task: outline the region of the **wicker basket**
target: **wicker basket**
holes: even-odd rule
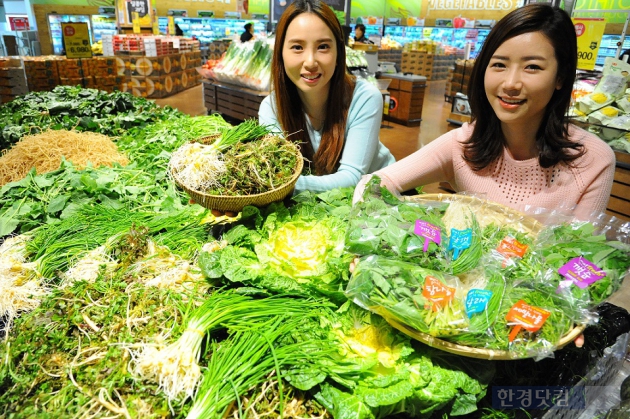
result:
[[[408,201],[419,202],[429,202],[433,201],[444,202],[458,202],[465,203],[491,214],[494,221],[512,222],[518,219],[518,224],[523,227],[524,232],[536,236],[544,226],[534,218],[515,210],[497,203],[483,200],[473,196],[454,194],[424,194],[405,197]],[[392,326],[407,335],[434,348],[458,355],[474,358],[492,360],[510,360],[521,359],[512,352],[504,350],[478,348],[461,345],[449,342],[419,331],[412,327],[403,324],[387,316],[383,316]],[[566,334],[557,343],[558,350],[577,338],[585,330],[585,325],[576,325]]]
[[[184,189],[189,196],[197,203],[205,208],[226,211],[240,212],[246,206],[250,205],[262,207],[274,202],[280,201],[287,197],[293,190],[303,168],[303,158],[297,146],[292,144],[296,155],[296,166],[292,178],[286,183],[273,190],[258,194],[229,196],[212,195],[191,189],[179,182],[176,174],[171,172],[171,174],[177,185]],[[219,135],[208,136],[195,141],[206,144],[214,141]]]

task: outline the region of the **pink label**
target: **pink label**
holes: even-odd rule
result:
[[[566,279],[565,283],[561,284],[563,288],[572,283],[576,284],[580,288],[585,288],[600,279],[606,276],[606,274],[594,264],[581,256],[572,259],[567,263],[558,269],[558,273],[564,276]]]
[[[429,242],[432,241],[439,245],[441,244],[441,235],[440,228],[432,224],[425,221],[420,220],[416,220],[415,226],[414,233],[420,236],[425,238],[423,250],[424,252],[428,251]]]

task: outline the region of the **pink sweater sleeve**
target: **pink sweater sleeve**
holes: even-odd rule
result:
[[[598,137],[579,128],[571,126],[570,133],[571,139],[580,142],[585,146],[586,154],[576,161],[572,170],[581,195],[575,206],[574,215],[580,219],[587,219],[590,214],[605,212],[612,188],[614,177],[616,158],[611,147]]]
[[[462,147],[459,143],[467,138],[472,130],[466,123],[463,127],[451,131],[439,137],[410,155],[391,165],[374,173],[382,178],[383,183],[391,189],[402,192],[424,185],[447,180],[453,187],[457,189],[454,175],[456,170],[465,169],[462,165],[463,161],[460,156]]]

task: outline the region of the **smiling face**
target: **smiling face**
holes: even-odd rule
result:
[[[311,13],[301,13],[288,25],[282,52],[285,71],[288,77],[297,86],[300,97],[304,98],[313,95],[323,95],[327,98],[331,79],[335,71],[337,54],[337,49],[333,33],[323,20]]]
[[[562,84],[558,79],[558,65],[555,55],[554,47],[546,37],[539,32],[530,32],[513,37],[500,45],[491,58],[485,73],[484,80],[485,92],[489,102],[503,126],[518,127],[518,126],[539,128],[547,106],[555,90],[561,88]]]

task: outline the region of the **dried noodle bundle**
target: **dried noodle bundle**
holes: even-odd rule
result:
[[[75,167],[84,168],[90,163],[95,167],[105,165],[110,166],[114,163],[127,164],[128,160],[125,156],[119,153],[117,147],[109,137],[102,134],[90,132],[81,132],[62,130],[49,130],[39,134],[25,136],[10,149],[4,151],[0,161],[0,185],[19,180],[25,177],[34,166],[38,174],[50,172],[59,168],[63,157],[73,163]]]

